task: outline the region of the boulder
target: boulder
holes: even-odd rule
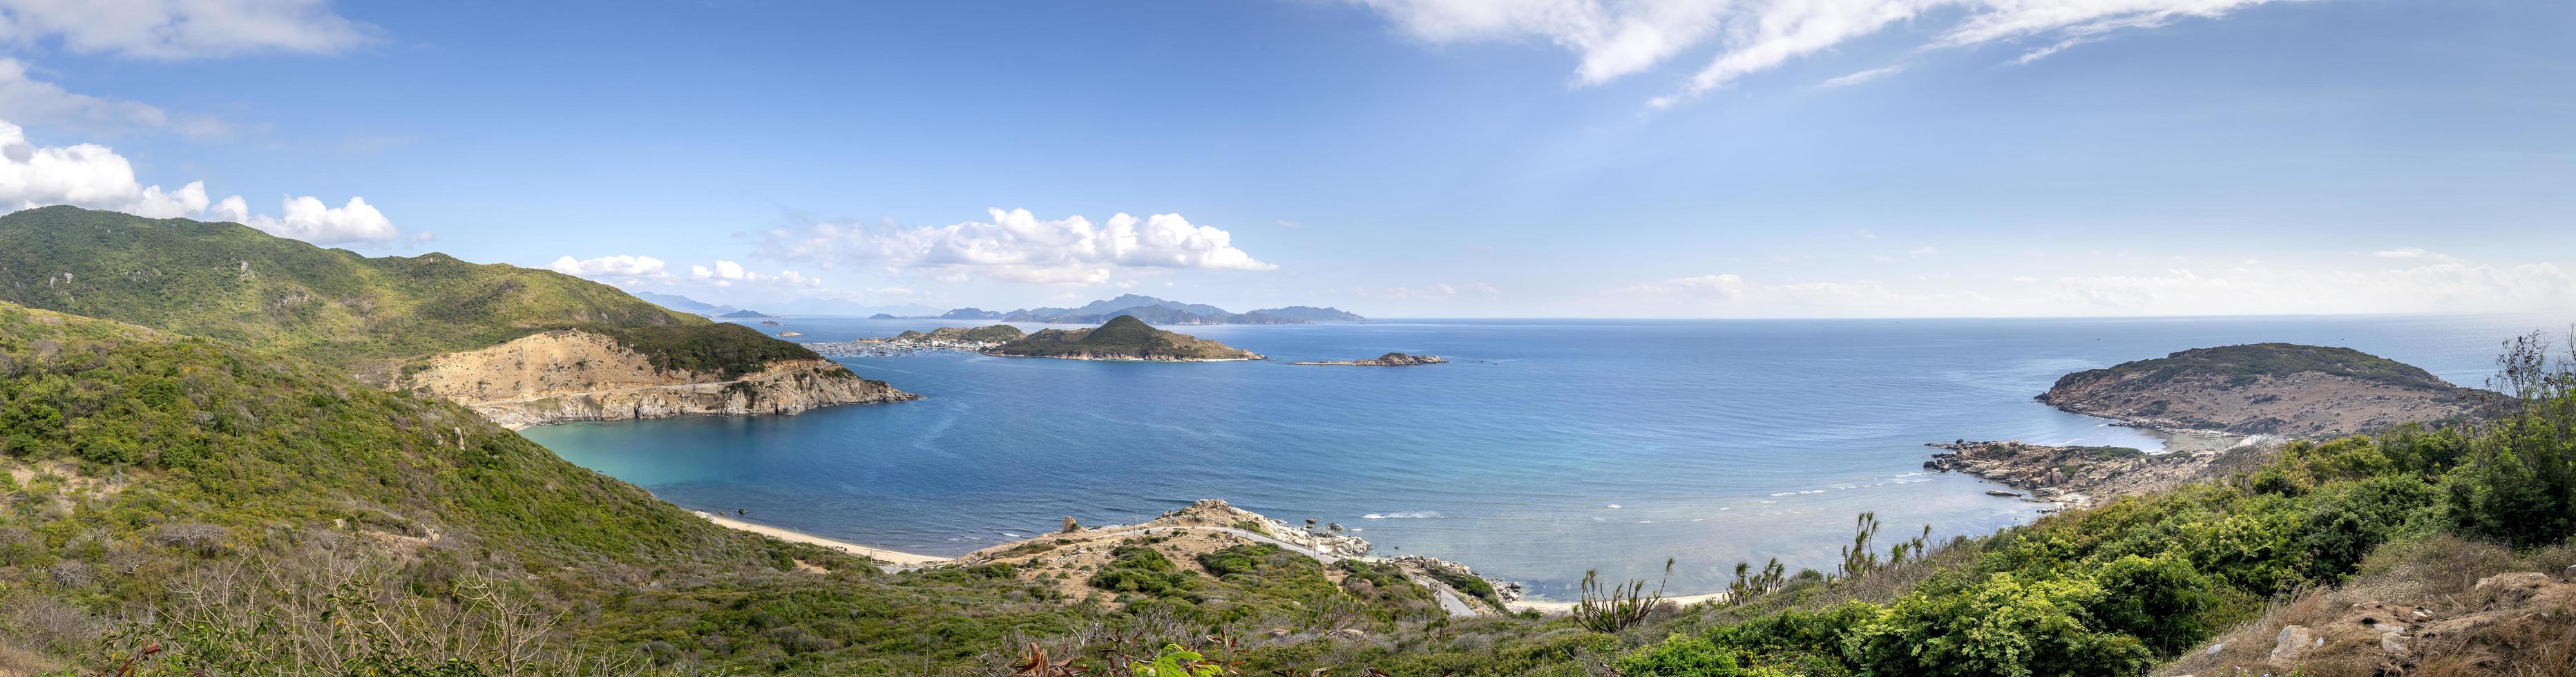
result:
[[[2286,625],[2276,637],[2276,645],[2270,653],[2270,658],[2275,661],[2294,659],[2322,644],[2322,639],[2315,636],[2307,627],[2298,625]]]

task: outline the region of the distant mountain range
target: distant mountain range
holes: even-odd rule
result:
[[[783,302],[763,305],[762,310],[773,315],[840,316],[863,317],[880,314],[899,316],[921,316],[934,315],[942,311],[938,308],[916,304],[882,305],[870,305],[846,300],[819,298],[799,298]]]
[[[677,311],[705,316],[714,316],[732,313],[742,310],[733,306],[703,303],[680,295],[638,291],[628,292],[635,297],[662,307]]]
[[[753,318],[736,314],[742,312],[762,312],[758,317],[799,316],[843,316],[862,317],[876,315],[891,317],[929,316],[940,312],[936,307],[914,304],[892,305],[867,305],[845,300],[817,298],[799,298],[771,304],[763,304],[764,312],[727,305],[705,303],[680,295],[637,291],[630,293],[636,297],[672,310],[715,318]]]
[[[1097,324],[1122,315],[1131,316],[1153,325],[1228,324],[1298,324],[1322,321],[1366,321],[1365,317],[1328,307],[1293,306],[1235,313],[1210,305],[1184,303],[1148,296],[1127,294],[1073,308],[1041,307],[1004,312],[970,308],[957,308],[935,316],[913,316],[921,319],[988,320],[1066,324]],[[889,314],[885,318],[901,317]]]

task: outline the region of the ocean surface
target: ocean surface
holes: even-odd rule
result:
[[[1875,512],[1889,536],[1980,534],[2034,518],[2039,505],[1982,493],[1998,486],[1957,474],[1924,474],[1925,443],[1963,438],[2161,448],[2157,438],[2033,402],[2060,374],[2197,347],[2271,341],[2346,346],[2416,365],[2463,386],[2483,384],[2502,339],[2540,329],[2563,335],[2570,317],[2443,315],[2076,319],[1642,321],[1611,320],[1393,320],[1305,325],[1167,327],[1268,355],[1272,361],[1176,364],[1068,361],[940,353],[841,360],[857,373],[927,397],[912,403],[834,407],[789,417],[701,417],[545,426],[523,432],[568,460],[636,484],[688,509],[749,512],[747,520],[908,552],[951,556],[1054,529],[1068,514],[1087,524],[1133,523],[1211,496],[1285,521],[1338,523],[1375,543],[1381,554],[1431,554],[1529,585],[1539,597],[1566,599],[1588,569],[1608,579],[1657,578],[1670,558],[1674,593],[1720,591],[1738,560],[1830,568],[1860,512]],[[766,331],[801,331],[800,341],[838,341],[942,326],[940,321],[790,318]],[[1372,357],[1390,351],[1443,355],[1455,364],[1397,368],[1290,366],[1289,361]]]

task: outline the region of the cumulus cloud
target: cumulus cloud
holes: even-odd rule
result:
[[[51,40],[70,51],[85,54],[106,54],[147,59],[174,60],[275,52],[336,53],[371,42],[378,28],[340,16],[327,0],[0,0],[0,41],[24,47]]]
[[[274,235],[321,244],[378,243],[394,241],[399,237],[399,231],[385,215],[359,197],[351,197],[342,207],[330,207],[318,198],[311,196],[281,198],[283,217],[248,214],[246,201],[235,195],[218,204],[214,211],[232,220]]]
[[[2137,273],[2046,277],[2016,274],[2000,286],[1943,289],[1937,280],[1916,278],[1897,283],[1871,279],[1764,283],[1733,274],[1702,275],[1635,284],[1608,290],[1607,296],[1651,300],[1660,307],[1717,316],[1996,316],[2248,314],[2474,311],[2505,312],[2563,308],[2576,303],[2576,279],[2554,263],[2495,264],[2467,261],[2433,252],[2393,257],[2406,262],[2391,266],[2325,266],[2306,268],[2252,265],[2168,269]]]
[[[823,266],[876,265],[952,281],[983,277],[1021,283],[1085,285],[1106,283],[1117,270],[1157,269],[1273,270],[1277,266],[1260,261],[1233,245],[1229,231],[1191,223],[1179,214],[1159,214],[1140,218],[1120,212],[1099,225],[1081,216],[1041,220],[1026,209],[1008,210],[988,209],[991,220],[939,226],[906,227],[894,224],[826,223],[763,233],[760,254],[780,260],[811,261]]]
[[[2052,52],[2114,31],[2161,26],[2183,18],[2215,18],[2245,7],[2283,0],[1671,0],[1349,0],[1380,12],[1409,34],[1434,43],[1542,38],[1576,54],[1579,60],[1573,79],[1579,85],[1599,84],[1644,71],[1714,42],[1715,54],[1673,93],[1650,102],[1664,106],[1899,23],[1926,18],[1955,18],[1927,46],[1958,47],[2040,38],[2057,44],[2041,51]]]
[[[712,267],[692,265],[689,279],[714,286],[731,286],[736,283],[761,283],[785,287],[798,287],[821,286],[821,280],[806,277],[793,270],[787,270],[773,275],[754,272],[733,261],[717,260]]]
[[[51,205],[68,205],[123,212],[154,218],[202,217],[239,222],[270,233],[321,244],[392,241],[400,235],[388,218],[361,198],[353,197],[342,207],[329,207],[313,196],[284,198],[282,217],[252,214],[245,199],[234,196],[211,202],[202,182],[191,182],[174,190],[139,182],[129,161],[108,147],[89,143],[57,147],[36,146],[28,141],[21,126],[0,121],[0,213]]]

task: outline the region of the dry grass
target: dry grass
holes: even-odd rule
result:
[[[2388,675],[2500,675],[2518,677],[2576,677],[2576,584],[2558,578],[2576,558],[2576,546],[2565,545],[2519,554],[2500,546],[2446,536],[2390,544],[2372,555],[2349,584],[2338,588],[2306,591],[2276,600],[2262,616],[2237,627],[2157,672],[2161,675],[2295,674],[2304,677],[2378,677]],[[2273,657],[2283,627],[2302,626],[2325,644],[2293,656]],[[2401,637],[2406,653],[2386,651],[2369,621],[2409,628]],[[2516,579],[2545,588],[2539,595],[2498,582],[2481,589],[2480,581],[2518,572],[2548,572],[2545,576]]]

